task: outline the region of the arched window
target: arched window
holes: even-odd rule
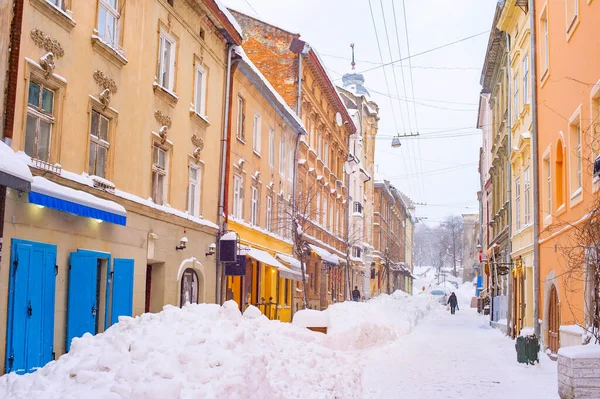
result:
[[[565,186],[564,181],[565,178],[564,173],[563,150],[563,145],[562,141],[558,141],[557,151],[555,164],[556,182],[556,207],[558,208],[564,204],[564,190]]]
[[[182,273],[181,282],[180,306],[190,303],[196,304],[198,302],[199,282],[197,273],[193,269],[189,268]]]

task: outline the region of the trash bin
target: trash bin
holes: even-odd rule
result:
[[[517,362],[526,364],[533,365],[537,362],[539,363],[539,349],[540,349],[538,336],[533,335],[526,336],[521,336],[517,337],[515,346],[517,353]]]

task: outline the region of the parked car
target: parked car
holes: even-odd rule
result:
[[[446,305],[448,300],[448,296],[446,292],[443,290],[439,289],[435,289],[430,292],[431,296],[432,294],[442,305]]]

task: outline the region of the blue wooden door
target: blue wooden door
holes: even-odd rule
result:
[[[42,366],[53,359],[54,322],[56,246],[46,244],[12,239],[9,287],[8,322],[6,348],[6,372],[28,373]]]
[[[86,333],[96,334],[97,330],[97,324],[98,302],[97,297],[98,257],[95,253],[75,252],[70,253],[69,279],[67,320],[67,352],[70,348],[72,338],[83,336]]]
[[[111,325],[117,323],[119,316],[132,316],[133,290],[134,266],[134,259],[114,259],[113,275],[112,296]]]

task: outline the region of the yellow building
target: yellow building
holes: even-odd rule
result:
[[[292,282],[301,280],[301,274],[295,266],[292,254],[291,227],[291,200],[293,192],[294,150],[298,135],[307,135],[302,122],[284,101],[261,73],[250,61],[242,48],[238,46],[233,68],[231,134],[230,133],[231,148],[229,158],[228,230],[236,232],[240,236],[241,253],[246,255],[246,267],[245,276],[227,276],[227,298],[235,300],[243,311],[249,305],[257,306],[268,318],[290,322],[292,314]]]
[[[228,12],[213,0],[169,1],[165,0],[113,1],[32,0],[20,2],[24,6],[22,24],[15,17],[10,26],[20,32],[17,78],[11,77],[6,86],[16,94],[15,102],[6,108],[15,121],[3,130],[4,138],[30,167],[35,177],[29,195],[7,190],[3,236],[4,249],[0,267],[0,320],[9,320],[0,330],[0,356],[8,371],[29,371],[67,352],[72,337],[101,332],[117,321],[118,316],[160,311],[167,304],[179,306],[189,302],[215,302],[215,259],[209,247],[217,234],[218,165],[223,124],[224,86],[228,47],[241,43],[241,31]],[[40,342],[39,355],[24,351],[23,342]],[[21,318],[22,303],[28,303],[29,318]],[[44,320],[40,328],[29,326]]]
[[[509,99],[510,113],[510,149],[508,149],[511,168],[511,195],[512,211],[510,216],[512,249],[511,258],[513,263],[510,300],[513,335],[518,335],[523,327],[533,327],[533,301],[534,297],[533,258],[533,192],[531,188],[532,174],[532,158],[531,135],[532,128],[531,95],[532,87],[530,67],[531,63],[530,42],[530,16],[527,6],[520,6],[513,2],[505,2],[496,27],[510,35],[509,61],[510,65],[509,76],[510,95]]]

